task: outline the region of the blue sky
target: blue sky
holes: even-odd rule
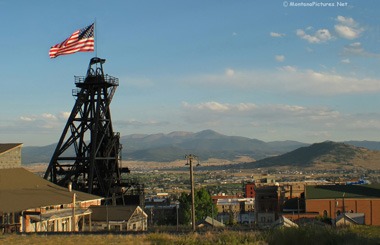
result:
[[[97,55],[108,60],[104,66],[105,72],[119,78],[120,84],[113,99],[111,110],[114,129],[124,135],[138,133],[168,133],[174,131],[186,131],[195,132],[206,129],[212,129],[224,134],[250,137],[266,141],[285,140],[296,140],[310,143],[328,140],[380,140],[380,2],[372,0],[358,1],[342,1],[342,6],[324,6],[330,1],[314,2],[320,6],[290,6],[301,1],[208,0],[177,1],[173,0],[149,1],[114,0],[110,1],[23,1],[19,0],[11,1],[0,0],[0,27],[3,34],[0,40],[1,66],[0,74],[2,114],[0,118],[1,142],[22,142],[25,146],[50,144],[58,141],[75,101],[70,92],[75,87],[73,75],[85,75],[88,63],[95,53],[80,53],[49,59],[48,52],[50,47],[61,42],[75,31],[97,20]]]

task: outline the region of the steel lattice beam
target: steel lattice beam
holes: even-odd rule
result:
[[[74,189],[106,197],[115,197],[115,195],[123,197],[124,192],[131,187],[131,181],[123,181],[121,178],[121,172],[128,172],[128,169],[121,169],[121,147],[119,134],[113,131],[110,109],[110,105],[113,96],[118,85],[118,79],[108,75],[104,75],[103,68],[104,59],[96,58],[91,58],[86,77],[75,76],[75,82],[77,89],[73,91],[76,101],[47,169],[44,178],[52,182],[62,186],[66,186],[71,182]]]

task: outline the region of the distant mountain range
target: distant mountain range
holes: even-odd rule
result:
[[[195,133],[189,132],[174,132],[167,134],[133,134],[121,137],[120,141],[123,146],[122,153],[123,160],[132,160],[147,161],[164,162],[177,160],[183,158],[185,154],[193,154],[197,155],[203,160],[214,158],[233,160],[240,156],[247,156],[257,160],[280,155],[297,149],[301,147],[309,146],[309,144],[295,141],[281,141],[265,142],[260,140],[237,136],[227,136],[211,130],[206,130]],[[24,147],[22,151],[23,164],[38,163],[49,162],[52,155],[55,149],[56,143],[51,145],[36,147]],[[380,150],[380,142],[362,141],[350,141],[350,144],[374,150]]]

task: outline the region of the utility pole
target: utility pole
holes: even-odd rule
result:
[[[300,201],[298,196],[297,199],[297,206],[298,218],[298,222],[300,222]]]
[[[71,230],[72,232],[76,232],[76,216],[75,211],[76,213],[75,209],[76,201],[76,195],[77,194],[73,193],[72,200],[73,205],[72,210],[72,215],[71,226]]]
[[[342,198],[343,198],[342,202],[343,208],[342,207],[343,213],[344,224],[346,227],[346,216],[345,212],[346,214],[345,207],[345,198],[344,200],[345,196],[345,192],[344,191]]]
[[[179,217],[178,212],[179,204],[180,204],[178,200],[175,202],[176,208],[176,227],[177,233],[179,230]]]
[[[194,188],[194,184],[193,165],[193,160],[197,160],[198,162],[197,166],[199,165],[199,161],[197,156],[190,154],[189,155],[185,155],[185,157],[187,160],[186,166],[187,165],[191,166],[190,167],[190,174],[191,192],[191,211],[192,225],[192,229],[194,233],[196,231],[195,216],[195,205]]]

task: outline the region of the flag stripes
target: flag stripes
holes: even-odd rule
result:
[[[75,31],[71,36],[61,43],[57,44],[50,48],[49,54],[50,58],[56,58],[57,56],[70,54],[78,52],[89,52],[94,51],[94,23],[82,29]]]

